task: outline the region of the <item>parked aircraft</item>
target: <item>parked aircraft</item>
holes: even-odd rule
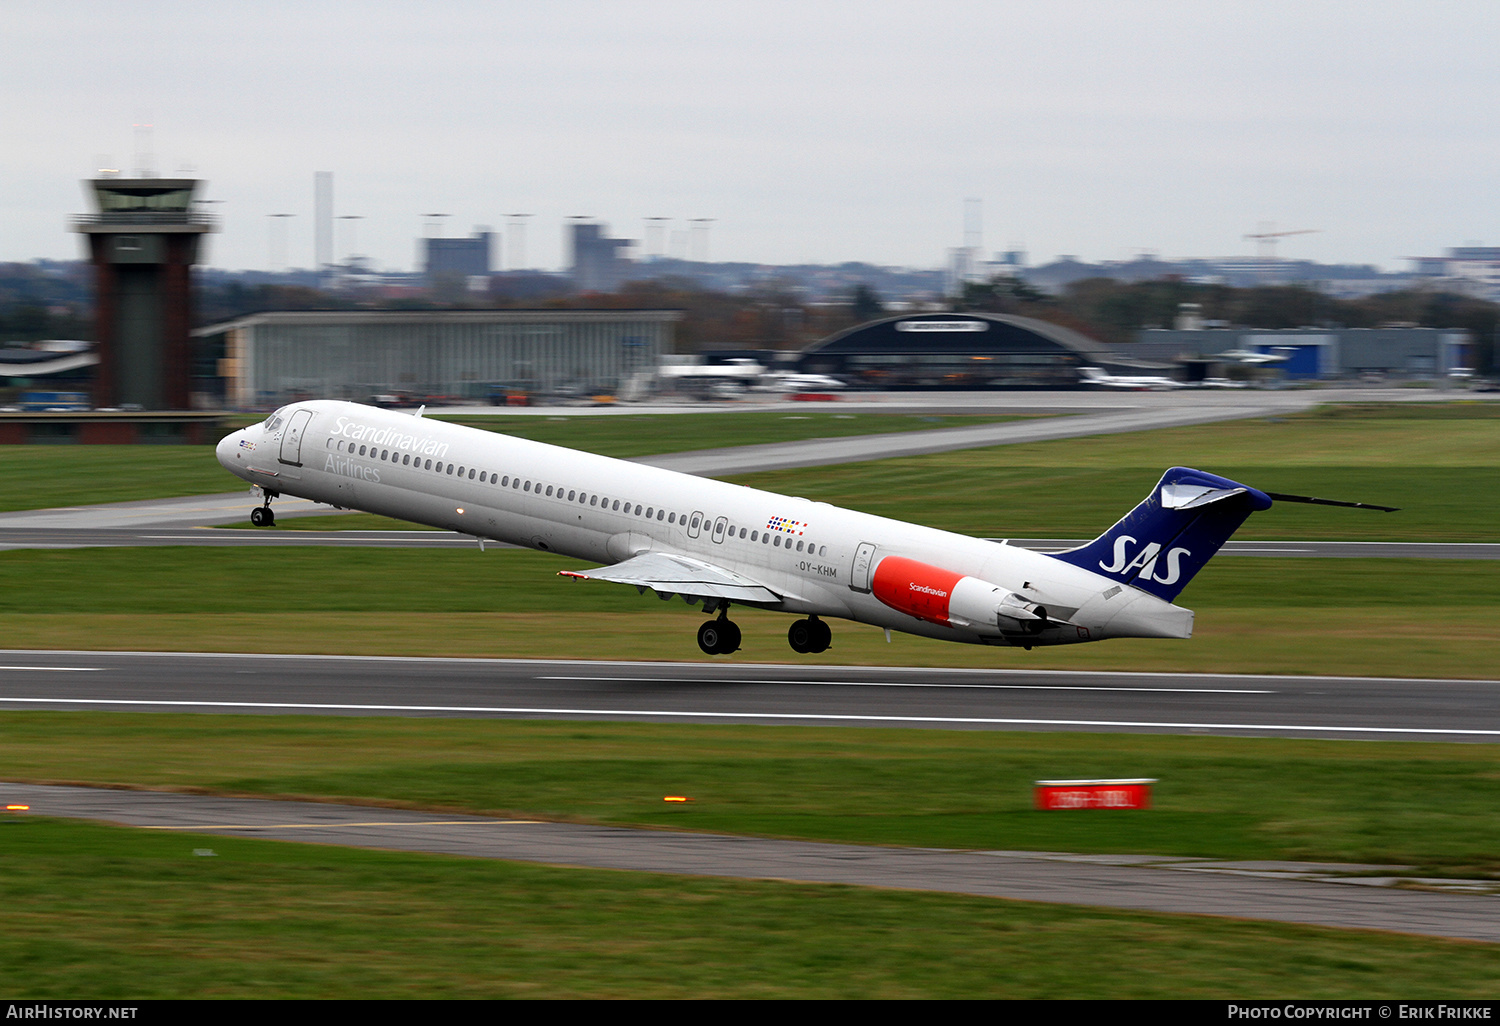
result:
[[[812,391],[830,391],[843,390],[846,386],[842,380],[828,375],[775,371],[765,374],[756,388],[765,391],[799,392]]]
[[[1127,376],[1113,375],[1098,367],[1084,366],[1079,369],[1082,376],[1082,383],[1088,386],[1143,391],[1144,390],[1171,390],[1185,387],[1183,383],[1164,376],[1133,375]]]
[[[294,403],[220,441],[216,455],[225,468],[262,489],[266,502],[251,513],[257,527],[274,524],[271,500],[284,494],[443,528],[490,539],[604,564],[591,569],[561,571],[563,576],[624,584],[669,600],[675,594],[715,615],[698,629],[698,644],[708,654],[737,651],[742,633],[727,613],[736,604],[794,614],[787,640],[798,653],[827,650],[833,637],[825,619],[840,618],[942,640],[1029,648],[1123,637],[1188,638],[1194,614],[1172,601],[1247,516],[1280,500],[1328,502],[1264,492],[1206,472],[1172,467],[1138,506],[1096,540],[1071,551],[1047,554],[732,484],[683,474],[383,409],[322,400]]]

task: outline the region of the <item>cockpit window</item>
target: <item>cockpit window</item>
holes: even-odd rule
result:
[[[263,429],[267,434],[276,431],[283,422],[283,418],[279,412],[271,415],[264,424]]]

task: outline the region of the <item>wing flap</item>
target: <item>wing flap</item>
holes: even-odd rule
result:
[[[662,595],[680,595],[755,603],[777,603],[782,600],[780,595],[756,581],[730,570],[690,557],[677,554],[654,552],[636,556],[613,565],[582,571],[559,571],[560,576],[625,584],[639,588],[648,588]]]

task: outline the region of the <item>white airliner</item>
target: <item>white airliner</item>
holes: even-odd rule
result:
[[[274,523],[270,500],[284,494],[438,527],[490,539],[604,564],[596,569],[562,571],[563,576],[627,584],[669,600],[675,594],[717,616],[699,627],[698,644],[709,655],[737,651],[741,631],[727,616],[732,603],[798,615],[787,636],[796,652],[823,652],[832,640],[825,618],[839,618],[943,640],[1027,648],[1121,637],[1189,638],[1194,614],[1172,600],[1251,512],[1271,507],[1273,499],[1359,505],[1268,493],[1199,470],[1169,469],[1143,502],[1100,538],[1073,551],[1046,554],[790,497],[388,410],[323,399],[287,405],[260,424],[233,433],[217,444],[217,459],[230,471],[264,490],[265,502],[250,518],[260,527]]]

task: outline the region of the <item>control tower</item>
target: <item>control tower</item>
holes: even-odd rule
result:
[[[148,410],[191,409],[192,354],[191,345],[191,267],[198,260],[200,236],[215,229],[210,217],[194,209],[193,195],[200,181],[193,179],[103,177],[87,182],[96,203],[97,213],[75,217],[72,227],[86,237],[95,271],[96,302],[95,317],[99,359],[92,396],[96,407],[118,407],[129,404]]]

